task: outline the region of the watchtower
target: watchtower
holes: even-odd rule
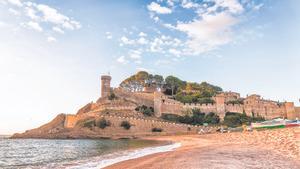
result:
[[[111,88],[110,84],[111,82],[111,76],[107,75],[103,75],[102,77],[101,75],[101,97],[103,98],[109,96]]]

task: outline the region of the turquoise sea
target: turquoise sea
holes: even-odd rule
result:
[[[179,145],[170,143],[147,140],[128,140],[130,139],[116,140],[103,139],[97,140],[58,140],[36,139],[8,139],[0,138],[0,169],[17,169],[21,168],[32,169],[38,168],[67,169],[87,169],[96,168],[98,169],[125,160],[136,158],[146,155],[159,152],[169,151],[179,146]]]

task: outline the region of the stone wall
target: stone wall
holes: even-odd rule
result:
[[[75,128],[77,122],[85,119],[89,119],[93,118],[98,120],[103,118],[110,121],[111,125],[103,129],[96,127],[92,129],[95,132],[102,135],[104,137],[108,137],[137,136],[141,136],[157,134],[188,134],[197,133],[200,129],[207,130],[216,131],[216,128],[209,128],[201,126],[188,125],[184,124],[173,123],[157,120],[152,120],[139,118],[127,117],[115,116],[103,115],[99,115],[99,113],[88,113],[75,117],[71,115],[67,115],[65,123],[65,128]],[[132,125],[129,131],[120,126],[123,121],[127,121]],[[152,128],[158,128],[162,129],[162,132],[152,132]]]
[[[300,119],[300,107],[295,107],[296,117],[296,118]]]
[[[252,95],[248,97],[244,100],[244,104],[226,104],[226,99],[224,94],[221,94],[214,97],[215,104],[184,104],[168,97],[163,94],[159,92],[154,92],[154,105],[155,115],[159,117],[164,113],[174,114],[179,115],[183,115],[184,111],[192,109],[200,109],[200,111],[206,113],[213,112],[218,114],[222,118],[224,118],[226,112],[234,112],[241,113],[245,112],[249,116],[261,116],[265,118],[265,119],[282,118],[294,119],[300,116],[300,108],[296,110],[292,102],[288,102],[281,104],[277,102],[266,100],[261,99],[259,95]]]
[[[153,93],[134,92],[130,92],[125,90],[121,88],[115,88],[113,91],[117,96],[133,102],[138,104],[139,105],[145,105],[149,107],[154,107],[154,97]]]

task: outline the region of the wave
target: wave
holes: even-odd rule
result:
[[[123,161],[134,159],[153,154],[158,153],[171,151],[181,146],[181,143],[173,143],[173,144],[155,147],[151,147],[140,149],[115,153],[102,156],[98,157],[95,157],[95,158],[85,162],[82,161],[72,166],[66,167],[66,169],[97,169],[106,167]]]

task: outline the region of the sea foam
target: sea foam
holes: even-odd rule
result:
[[[181,143],[175,143],[173,144],[155,147],[151,147],[140,149],[115,153],[100,157],[93,159],[91,159],[91,161],[84,163],[78,164],[75,166],[70,166],[65,168],[70,169],[97,169],[106,167],[114,164],[120,162],[145,156],[157,153],[166,152],[171,151],[181,146]]]

